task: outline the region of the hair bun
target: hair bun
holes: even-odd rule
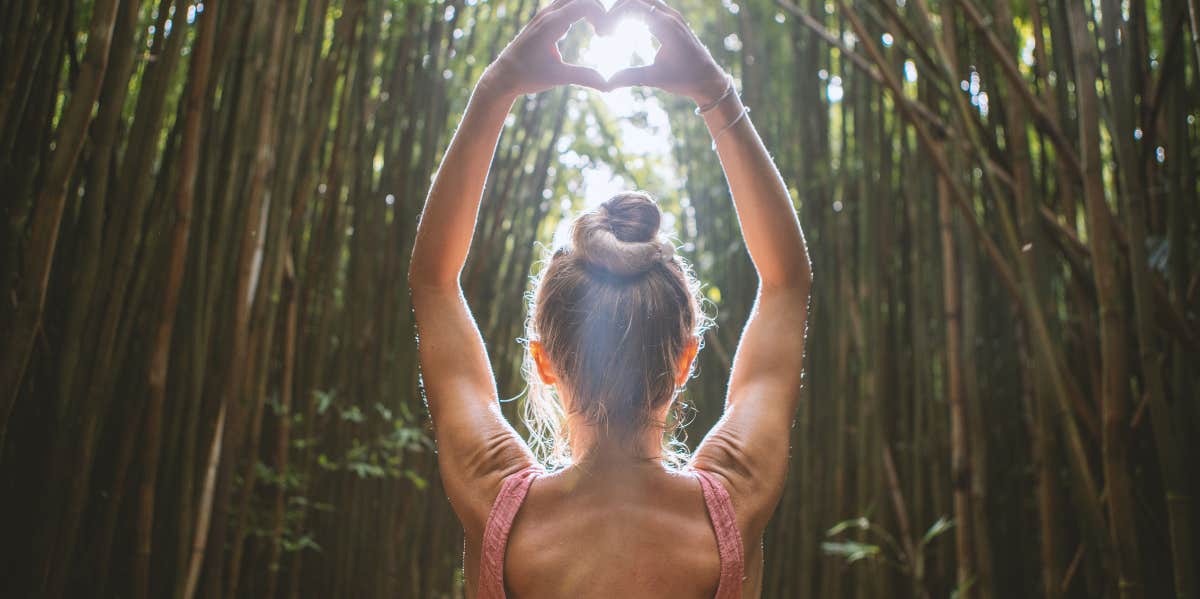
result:
[[[599,267],[619,276],[632,276],[648,271],[657,263],[668,263],[673,257],[675,249],[670,242],[660,238],[659,231],[662,215],[661,210],[649,195],[642,192],[626,192],[617,195],[600,205],[596,210],[580,215],[574,223],[572,234],[574,250],[584,262]]]

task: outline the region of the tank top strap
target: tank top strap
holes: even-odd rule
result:
[[[505,595],[503,578],[505,554],[508,538],[517,513],[537,475],[544,472],[540,465],[535,464],[505,477],[498,495],[493,503],[486,522],[481,549],[479,581],[477,599],[504,599]]]
[[[744,550],[741,536],[737,526],[731,499],[726,489],[717,477],[711,473],[693,468],[701,484],[705,503],[716,535],[720,562],[720,577],[715,599],[740,599],[742,592],[742,582],[744,575]]]

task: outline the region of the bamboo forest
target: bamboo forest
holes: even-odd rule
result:
[[[547,0],[0,0],[0,344],[0,597],[464,598],[463,531],[440,483],[432,425],[423,399],[407,274],[416,226],[430,182],[481,72]],[[764,598],[1200,598],[1200,441],[1200,3],[1196,0],[669,0],[731,75],[787,185],[809,244],[814,272],[802,395],[793,425],[787,486],[764,536]],[[711,138],[690,100],[641,86],[602,92],[570,85],[518,98],[501,135],[461,284],[488,349],[505,416],[522,435],[524,335],[531,278],[572,217],[623,190],[646,189],[664,210],[664,227],[701,280],[706,312],[715,318],[681,398],[692,409],[686,442],[694,447],[721,414],[734,351],[755,297],[755,277]],[[653,61],[659,43],[636,21],[604,37],[581,21],[558,44],[564,59],[609,72]]]

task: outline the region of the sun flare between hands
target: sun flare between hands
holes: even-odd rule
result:
[[[617,22],[608,34],[602,36],[598,33],[591,38],[579,57],[578,64],[593,68],[607,79],[624,68],[652,63],[656,52],[655,41],[648,27],[643,21],[632,18],[624,18]]]

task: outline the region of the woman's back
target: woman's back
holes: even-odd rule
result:
[[[763,531],[783,494],[793,421],[800,397],[811,266],[791,196],[736,92],[734,79],[717,64],[679,12],[661,0],[621,0],[608,11],[597,0],[554,0],[533,17],[481,76],[438,170],[420,219],[408,275],[419,343],[422,389],[435,429],[439,469],[446,493],[466,532],[467,595],[474,598],[645,597],[712,598],[757,597],[761,592]],[[675,453],[670,440],[687,419],[675,412],[711,319],[702,313],[702,287],[662,230],[663,214],[650,195],[636,191],[619,194],[572,220],[570,240],[548,252],[531,297],[523,371],[530,386],[525,401],[527,431],[540,442],[532,448],[506,420],[488,352],[463,292],[462,275],[497,143],[516,99],[570,82],[603,90],[646,84],[692,99],[710,132],[727,181],[747,251],[758,275],[753,306],[732,357],[722,413],[692,454],[693,470],[675,474],[658,465]],[[583,17],[598,25],[614,24],[626,15],[643,18],[662,45],[653,64],[623,70],[607,79],[589,68],[563,63],[555,42]],[[544,459],[575,464],[554,475],[536,476],[534,449],[541,447]]]
[[[518,473],[501,491],[485,534],[479,595],[480,599],[498,599],[501,585],[509,598],[574,597],[620,597],[627,599],[662,597],[709,599],[716,597],[722,574],[728,579],[719,597],[741,597],[745,569],[741,539],[727,495],[710,473],[670,472],[650,462],[641,466],[575,467],[554,474]],[[519,504],[505,543],[502,533],[504,513]],[[707,476],[709,488],[707,504],[700,476]],[[490,580],[498,570],[503,572],[502,580]],[[522,500],[520,486],[529,488]],[[757,581],[758,567],[750,579]],[[489,572],[488,560],[496,561]]]

